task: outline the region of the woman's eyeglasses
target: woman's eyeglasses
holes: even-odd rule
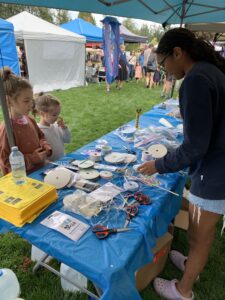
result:
[[[164,66],[166,59],[172,54],[170,53],[166,55],[161,61],[162,62],[158,62],[158,64],[164,68]]]

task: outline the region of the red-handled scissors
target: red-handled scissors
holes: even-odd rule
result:
[[[137,215],[138,213],[138,206],[136,205],[129,205],[125,207],[125,208],[127,215],[126,221],[124,227],[125,228],[127,227],[131,219]]]
[[[141,205],[148,205],[152,203],[152,202],[149,196],[144,194],[141,192],[136,192],[134,195],[135,200]]]
[[[110,234],[119,232],[123,232],[128,231],[133,229],[131,228],[113,228],[111,229],[107,227],[101,225],[97,225],[92,228],[92,232],[95,233],[96,237],[99,239],[103,239],[109,236]]]

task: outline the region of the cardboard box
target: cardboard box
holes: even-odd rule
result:
[[[167,260],[168,254],[170,250],[173,238],[173,236],[168,232],[162,237],[157,240],[157,244],[156,245],[153,249],[154,258],[152,262],[146,265],[140,269],[136,272],[136,288],[140,291],[147,287],[148,284],[156,277],[161,273],[165,266]]]
[[[182,229],[187,230],[189,226],[189,211],[188,213],[189,207],[189,201],[185,198],[183,196],[181,208],[179,212],[175,218],[174,225],[176,227]]]

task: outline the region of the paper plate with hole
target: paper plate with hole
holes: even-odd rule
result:
[[[45,176],[44,181],[44,182],[54,186],[58,189],[64,188],[70,182],[72,174],[72,172],[67,169],[63,168],[60,167],[60,168],[55,169],[50,172]]]
[[[83,160],[78,163],[78,167],[81,169],[85,169],[90,168],[94,166],[94,162],[91,160]]]
[[[164,157],[167,153],[167,148],[162,144],[153,144],[155,145],[151,145],[148,149],[148,153],[154,158],[159,158]]]
[[[79,172],[81,178],[83,179],[90,180],[94,180],[98,178],[99,176],[99,172],[93,169],[89,169],[85,170],[81,170],[80,173]]]
[[[104,157],[104,160],[109,163],[114,164],[124,163],[124,155],[121,153],[115,152],[113,152],[109,154]]]

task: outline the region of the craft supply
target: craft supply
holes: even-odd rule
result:
[[[93,169],[84,169],[86,170],[82,170],[79,172],[80,176],[82,179],[93,180],[97,179],[99,176],[99,172]]]
[[[152,155],[152,154],[149,153],[149,151],[146,151],[146,150],[142,152],[142,155],[141,160],[144,161],[149,161],[154,159]]]
[[[70,164],[69,162],[65,161],[60,161],[58,162],[48,162],[48,163],[56,166],[60,166],[68,169],[70,170],[77,171],[80,169],[75,165],[72,165],[72,163]]]
[[[94,162],[91,160],[83,160],[79,162],[78,165],[79,168],[84,169],[90,168],[94,166]]]
[[[118,168],[115,166],[106,165],[106,164],[95,163],[93,168],[99,170],[97,169],[103,170],[107,170],[112,172],[116,172]]]
[[[102,156],[101,158],[101,153],[97,151],[96,151],[92,153],[91,153],[89,157],[91,161],[92,160],[94,162],[96,162],[101,161]]]
[[[122,147],[130,154],[136,155],[136,152],[133,150],[132,150],[125,146]]]
[[[100,173],[100,177],[107,180],[113,179],[112,178],[113,175],[112,172],[108,171],[101,171]]]
[[[89,225],[86,224],[75,218],[63,213],[59,211],[56,211],[42,221],[41,224],[47,227],[55,230],[61,233],[69,238],[74,241],[78,241],[85,233],[89,228]]]
[[[162,144],[153,144],[155,145],[151,145],[148,149],[148,153],[152,156],[153,159],[160,158],[164,157],[167,153],[167,148]]]
[[[128,164],[133,162],[136,161],[136,155],[126,153],[112,152],[104,157],[104,160],[109,163],[115,164],[120,163],[126,163]]]
[[[115,185],[110,182],[108,182],[99,188],[88,195],[88,197],[92,198],[92,199],[101,201],[102,202],[107,202],[115,197],[122,192],[123,192],[123,189]]]
[[[136,130],[137,129],[133,126],[129,125],[125,125],[119,128],[118,129],[122,135],[126,137],[127,138],[131,138],[133,137]]]
[[[138,206],[136,205],[129,205],[125,207],[125,209],[127,216],[126,221],[124,225],[124,229],[125,228],[129,225],[131,219],[135,217],[138,213]]]
[[[159,123],[163,125],[168,128],[173,128],[173,126],[169,121],[164,118],[160,118],[159,121]]]
[[[126,181],[123,185],[124,190],[133,192],[138,190],[139,188],[139,186],[137,182],[133,181]]]
[[[89,193],[99,188],[100,186],[100,184],[95,182],[92,182],[88,180],[82,179],[80,179],[76,181],[74,185],[75,188],[80,189],[84,191]]]
[[[103,146],[107,145],[109,143],[105,140],[101,139],[97,141],[97,143],[95,147],[97,150],[101,150]]]
[[[135,128],[138,129],[139,127],[139,121],[141,110],[142,109],[136,109],[136,121]]]
[[[111,153],[112,149],[112,147],[107,145],[103,145],[101,149],[101,155],[104,156],[110,153]]]
[[[132,230],[132,228],[120,228],[116,229],[116,228],[111,229],[107,227],[101,225],[97,225],[92,228],[92,232],[95,233],[96,237],[99,239],[104,239],[110,235],[110,234],[120,232],[124,232]]]
[[[46,175],[44,179],[44,182],[54,186],[57,188],[55,189],[60,189],[64,187],[70,182],[71,178],[71,174],[72,172],[65,168],[61,167],[60,167],[53,170]]]
[[[152,203],[152,202],[149,196],[145,194],[142,193],[142,192],[138,192],[134,194],[134,197],[137,202],[141,205],[148,205]]]

